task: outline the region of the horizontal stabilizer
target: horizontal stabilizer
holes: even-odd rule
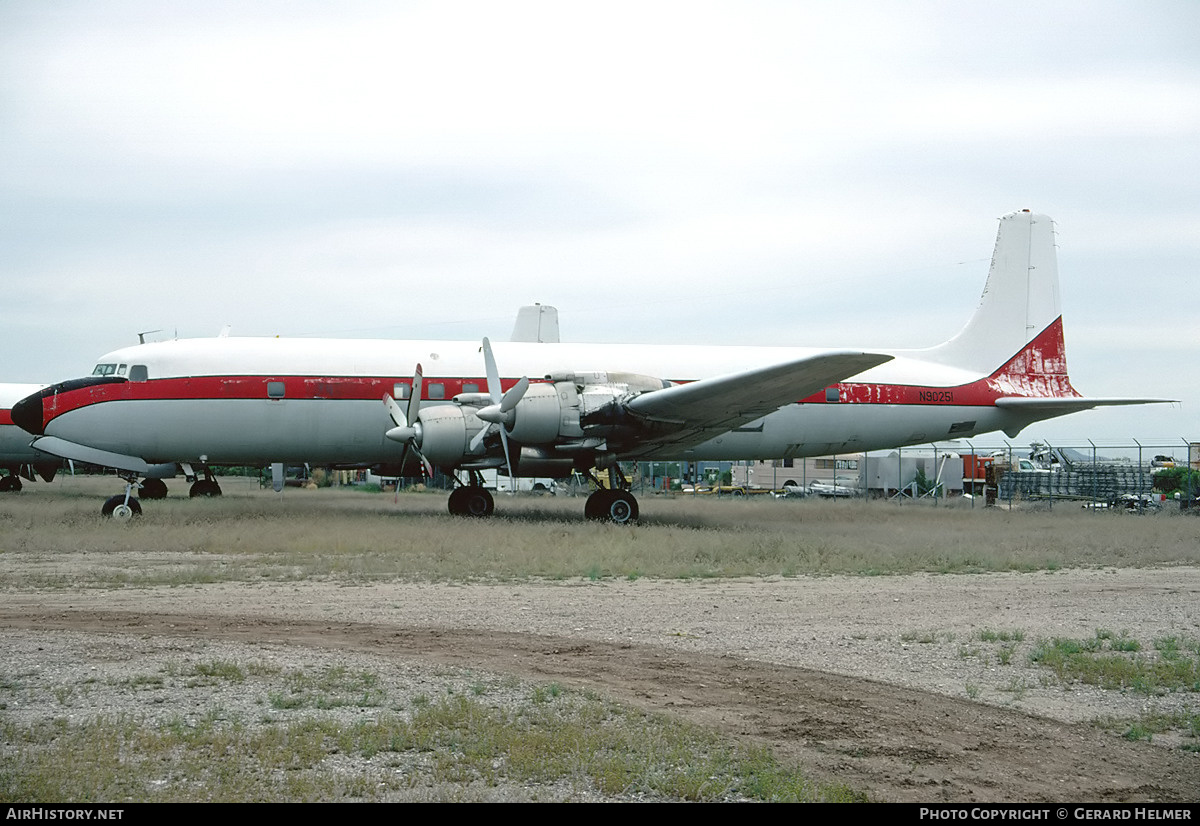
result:
[[[1001,397],[994,402],[998,408],[1019,411],[1036,411],[1040,414],[1057,416],[1104,406],[1115,406],[1166,403],[1177,403],[1179,400],[1147,398],[1097,398],[1075,397]]]
[[[803,399],[832,385],[892,359],[889,354],[848,351],[831,351],[820,355],[648,392],[633,398],[627,405],[629,411],[643,418],[695,428],[726,430],[764,416],[783,406]]]
[[[56,437],[44,436],[33,440],[31,446],[40,451],[66,459],[130,472],[146,478],[170,478],[176,475],[176,467],[174,463],[164,464],[150,464],[138,457],[115,453],[90,447]]]

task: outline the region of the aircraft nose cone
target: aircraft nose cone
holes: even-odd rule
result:
[[[43,422],[43,415],[42,394],[38,392],[21,400],[14,404],[11,410],[11,416],[13,423],[30,433],[34,435],[44,435]]]

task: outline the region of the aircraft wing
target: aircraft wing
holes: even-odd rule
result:
[[[716,432],[724,432],[766,415],[781,407],[816,393],[827,387],[892,359],[892,355],[855,351],[831,351],[821,354],[774,365],[674,386],[641,394],[625,404],[628,412],[653,426],[659,435],[651,438],[652,445],[675,444],[682,447],[702,441]]]

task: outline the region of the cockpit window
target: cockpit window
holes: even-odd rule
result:
[[[117,368],[117,364],[113,363],[102,363],[96,365],[92,375],[95,376],[106,376],[115,375]]]
[[[127,364],[119,364],[115,373],[119,376],[125,375],[127,368]]]

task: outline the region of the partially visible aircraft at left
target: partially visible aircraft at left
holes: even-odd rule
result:
[[[14,424],[11,417],[11,408],[19,400],[42,389],[45,385],[29,384],[0,384],[0,469],[7,471],[7,475],[0,477],[0,492],[16,492],[22,489],[22,478],[32,481],[39,475],[46,481],[51,481],[62,464],[62,459],[32,448],[29,434]]]

